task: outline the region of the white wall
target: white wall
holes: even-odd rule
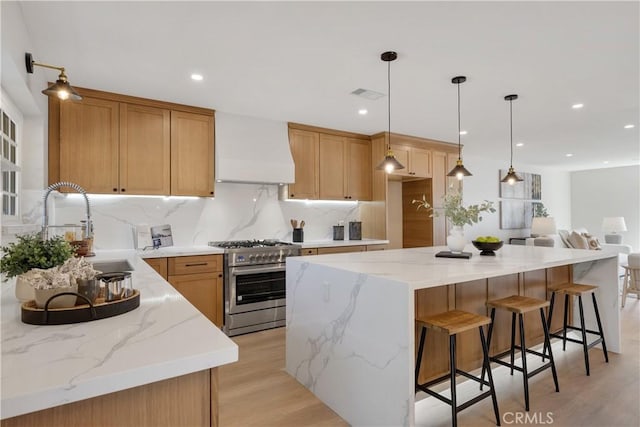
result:
[[[572,191],[571,204],[572,208],[571,223],[574,228],[584,227],[604,242],[604,234],[601,229],[603,217],[624,216],[628,231],[623,233],[623,243],[630,244],[635,252],[640,251],[640,166],[631,166],[571,172],[571,185]]]

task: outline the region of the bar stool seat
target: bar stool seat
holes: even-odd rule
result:
[[[555,300],[555,294],[565,295],[564,308],[564,316],[563,327],[560,333],[550,333],[550,337],[561,338],[563,341],[563,351],[566,351],[566,341],[582,344],[585,363],[586,375],[590,377],[590,367],[588,350],[601,342],[606,363],[608,363],[608,355],[595,294],[599,286],[571,283],[558,284],[548,288],[552,293],[550,303],[550,308],[547,321],[547,327],[550,328]],[[591,294],[595,314],[598,328],[598,331],[586,329],[584,316],[582,296],[586,294]],[[579,305],[580,327],[575,327],[568,324],[568,300],[569,296],[577,296]],[[566,336],[567,330],[573,330],[580,331],[582,336],[581,340],[571,338]],[[599,337],[589,344],[586,333],[594,334]]]
[[[491,323],[491,318],[459,310],[453,310],[442,313],[415,319],[422,324],[421,334],[415,371],[415,385],[416,391],[422,391],[450,405],[452,413],[452,425],[457,427],[457,413],[491,395],[496,421],[496,425],[500,426],[500,419],[492,374],[489,367],[488,347],[484,334],[483,326]],[[450,351],[450,373],[422,384],[419,383],[419,376],[427,329],[443,332],[449,335]],[[483,351],[483,370],[488,369],[488,382],[484,380],[484,376],[479,378],[469,373],[456,368],[456,334],[474,329],[478,327]],[[489,390],[459,405],[456,396],[456,374],[458,374],[487,386]],[[451,399],[430,389],[429,387],[450,379]]]
[[[513,295],[505,298],[489,301],[485,304],[491,309],[491,323],[489,327],[488,338],[488,345],[490,348],[494,324],[496,308],[506,310],[512,313],[511,342],[510,349],[493,356],[489,360],[510,368],[512,376],[514,370],[522,372],[524,389],[526,411],[529,411],[529,390],[528,379],[550,367],[551,369],[556,391],[559,392],[557,374],[549,341],[550,340],[544,309],[550,305],[549,301],[523,296]],[[535,310],[539,310],[544,333],[544,349],[542,353],[526,348],[524,322],[524,314]],[[528,353],[540,356],[545,360],[547,347],[549,350],[549,362],[529,372],[527,368],[526,354]],[[515,343],[516,315],[519,319],[520,343],[519,347]],[[521,351],[522,367],[515,366],[515,348]],[[506,362],[501,359],[508,354],[510,355],[510,362]],[[484,380],[484,367],[480,378]]]

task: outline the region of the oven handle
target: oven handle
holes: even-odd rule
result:
[[[233,267],[229,268],[229,276],[236,276],[254,274],[264,273],[285,271],[286,264],[282,263],[280,264],[264,266],[266,265],[253,266]]]

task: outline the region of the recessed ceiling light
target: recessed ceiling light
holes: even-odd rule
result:
[[[568,153],[567,152],[566,157],[571,157],[574,155],[572,153]]]
[[[518,147],[520,147],[524,146],[524,143],[520,142],[518,143],[516,143],[517,148]]]
[[[195,74],[191,74],[191,79],[195,81],[201,81],[203,80],[203,76],[200,74],[193,73]]]
[[[606,160],[602,162],[605,164],[608,164],[610,162]]]
[[[626,129],[631,129],[635,127],[636,126],[632,124],[628,124],[623,127]]]
[[[584,107],[584,104],[580,103],[575,103],[577,104],[573,104],[572,107],[574,109],[580,109]]]
[[[467,135],[468,132],[466,130],[462,130],[461,132],[460,130],[460,135]]]
[[[359,109],[358,112],[359,115],[367,115],[368,111],[367,109]]]

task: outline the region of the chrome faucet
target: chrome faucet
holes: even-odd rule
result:
[[[47,200],[50,193],[62,187],[68,187],[75,190],[79,193],[82,194],[85,200],[86,208],[86,223],[85,238],[93,238],[93,225],[91,220],[90,205],[86,192],[82,187],[74,183],[64,181],[62,182],[58,182],[51,185],[45,190],[44,199],[43,232],[43,238],[47,238],[48,220],[48,213]]]

